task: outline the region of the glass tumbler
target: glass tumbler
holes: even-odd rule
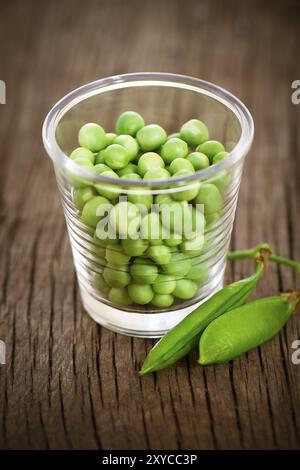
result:
[[[162,73],[137,73],[110,77],[82,86],[66,96],[53,107],[46,118],[43,129],[43,140],[47,152],[52,159],[65,215],[82,301],[85,309],[96,322],[116,332],[139,337],[160,337],[209,297],[222,287],[227,253],[230,241],[244,160],[252,143],[254,131],[252,118],[248,110],[237,98],[218,86],[192,77]],[[169,135],[179,131],[184,122],[198,118],[208,126],[211,140],[221,141],[229,154],[223,160],[194,173],[182,170],[174,176],[161,179],[139,179],[131,176],[96,173],[93,169],[79,165],[68,156],[78,145],[78,132],[83,125],[89,122],[99,123],[107,132],[115,132],[115,123],[119,115],[129,109],[142,115],[146,124],[159,123]],[[93,211],[93,217],[87,217],[88,209]],[[138,163],[141,151],[133,163]]]

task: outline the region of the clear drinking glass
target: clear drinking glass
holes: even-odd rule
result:
[[[109,77],[83,86],[70,93],[55,105],[46,118],[43,129],[44,145],[53,162],[69,234],[83,304],[86,310],[95,321],[116,332],[141,337],[159,337],[169,330],[198,305],[222,287],[227,254],[234,218],[244,159],[252,143],[254,130],[252,118],[246,107],[235,97],[216,85],[191,77],[161,73],[138,73]],[[158,272],[174,275],[176,282],[182,279],[188,279],[197,284],[196,292],[191,299],[175,298],[171,306],[159,308],[151,303],[145,304],[120,305],[110,300],[110,289],[120,286],[127,291],[128,283],[132,283],[132,266],[137,263],[135,256],[129,257],[121,265],[113,263],[118,250],[122,252],[123,240],[100,240],[95,233],[96,228],[88,226],[81,220],[82,207],[76,206],[76,187],[98,188],[100,195],[106,195],[113,207],[123,198],[140,196],[140,200],[165,201],[176,200],[185,209],[192,203],[190,193],[197,195],[200,185],[215,184],[222,197],[221,207],[217,212],[204,214],[206,223],[200,245],[190,252],[182,249],[183,245],[170,246],[173,264],[165,266],[161,260],[149,264],[157,266]],[[210,139],[220,140],[230,154],[220,162],[196,173],[165,180],[148,181],[144,180],[110,179],[79,166],[67,156],[78,146],[78,132],[81,126],[88,122],[97,122],[108,132],[113,132],[117,117],[126,110],[138,111],[144,118],[146,123],[159,123],[169,134],[178,131],[183,123],[193,118],[198,118],[205,122],[210,131]],[[153,289],[153,279],[146,277],[138,280],[145,290]],[[138,255],[140,264],[146,263],[147,252]],[[165,239],[153,244],[165,244]],[[165,218],[160,216],[162,227]]]

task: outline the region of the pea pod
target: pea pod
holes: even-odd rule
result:
[[[254,301],[229,311],[220,317],[211,322],[204,331],[200,339],[200,356],[199,363],[203,365],[221,363],[227,362],[250,350],[259,346],[271,339],[278,333],[288,320],[295,309],[300,300],[300,293],[295,293],[270,297]]]
[[[254,289],[262,275],[264,268],[264,262],[260,259],[257,264],[256,272],[248,278],[238,281],[227,286],[219,291],[202,304],[163,337],[160,340],[149,353],[140,371],[140,375],[144,375],[170,366],[183,357],[196,345],[199,339],[199,335],[211,321],[231,309],[243,304]]]

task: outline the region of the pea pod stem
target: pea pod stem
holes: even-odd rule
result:
[[[268,259],[273,262],[279,265],[283,265],[291,268],[295,270],[300,274],[300,263],[290,259],[280,256],[273,254],[270,244],[266,243],[262,243],[252,248],[247,250],[229,252],[227,258],[231,261],[239,260],[244,259],[256,259],[260,256],[263,251],[269,252]]]
[[[269,258],[269,260],[275,263],[280,265],[284,265],[291,268],[295,270],[300,274],[300,263],[292,260],[290,259],[275,255],[270,255]]]
[[[267,243],[262,243],[254,247],[246,250],[229,252],[227,256],[227,258],[231,261],[233,261],[243,259],[256,259],[261,256],[262,250],[266,250],[265,251],[270,253],[271,255],[272,251],[271,246]]]
[[[295,302],[295,307],[297,307],[300,301],[300,291],[296,290],[298,291],[294,291],[286,292],[281,293],[281,296],[285,297],[290,303]]]

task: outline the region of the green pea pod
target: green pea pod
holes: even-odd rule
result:
[[[163,337],[160,340],[149,353],[140,371],[140,375],[144,375],[170,366],[183,357],[196,345],[199,339],[199,335],[211,321],[231,309],[243,304],[254,289],[262,275],[264,268],[264,262],[260,259],[257,265],[256,272],[251,276],[247,278],[228,285],[219,291],[202,304],[186,317]]]
[[[290,294],[283,294],[254,301],[229,311],[209,324],[203,333],[200,339],[200,356],[199,363],[203,365],[227,362],[250,350],[259,346],[271,339],[282,329],[295,309],[300,300],[300,293],[294,293]]]

